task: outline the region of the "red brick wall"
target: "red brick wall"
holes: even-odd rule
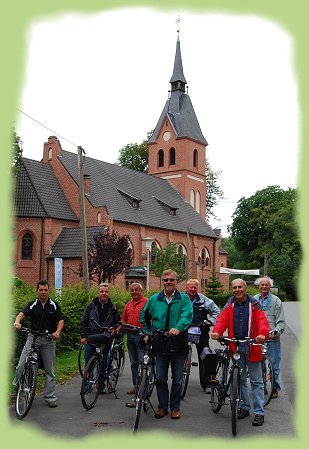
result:
[[[205,219],[206,197],[206,178],[205,174],[206,166],[206,149],[204,145],[187,138],[181,138],[177,139],[174,131],[167,117],[163,123],[156,142],[149,145],[149,174],[155,175],[161,177],[182,175],[179,177],[168,178],[169,182],[173,185],[188,202],[190,202],[190,190],[199,191],[200,195],[200,214]],[[171,147],[175,148],[176,160],[175,166],[169,164],[169,151]],[[158,161],[158,153],[161,148],[164,152],[164,166],[159,168]],[[196,148],[198,155],[197,162],[197,167],[193,167],[193,153]],[[171,136],[168,142],[164,141],[163,136],[166,131],[170,132]],[[192,176],[201,180],[201,181],[187,177]]]

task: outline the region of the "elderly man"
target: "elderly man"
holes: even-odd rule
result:
[[[209,381],[209,376],[205,374],[204,364],[200,357],[204,347],[209,347],[209,334],[210,326],[214,325],[219,314],[220,310],[213,300],[198,292],[199,286],[199,281],[196,279],[190,279],[187,281],[186,288],[187,294],[192,302],[193,310],[193,318],[191,326],[196,326],[204,321],[203,325],[200,326],[200,330],[199,341],[196,345],[199,363],[199,373],[200,385],[205,392]]]
[[[44,336],[39,336],[36,341],[36,346],[39,350],[40,357],[42,358],[45,372],[45,378],[44,399],[47,405],[52,408],[57,407],[57,397],[55,391],[55,376],[54,372],[56,340],[58,340],[64,325],[64,322],[59,304],[48,297],[49,289],[49,282],[46,280],[40,280],[37,284],[37,298],[27,304],[21,312],[15,317],[14,327],[18,332],[22,327],[22,322],[26,317],[30,317],[31,322],[30,326],[32,330],[42,332],[47,331],[52,334],[53,339],[49,340]],[[16,391],[25,363],[27,353],[31,347],[33,339],[33,335],[29,334],[26,342],[21,354],[18,365],[16,368],[16,378],[12,381]]]
[[[89,360],[96,350],[96,345],[92,344],[87,341],[87,335],[96,334],[102,332],[101,326],[105,327],[109,327],[119,322],[120,318],[116,308],[111,301],[109,294],[109,287],[108,283],[100,283],[98,290],[98,296],[91,301],[85,308],[80,324],[81,343],[86,344],[85,353],[85,364],[87,364]],[[106,363],[107,357],[110,345],[106,344],[103,353],[104,366]],[[104,377],[104,370],[100,375],[102,376],[101,383],[100,393],[104,394],[106,390],[103,377]]]
[[[284,332],[285,326],[285,319],[283,307],[281,300],[269,291],[273,285],[272,279],[268,277],[263,277],[256,280],[255,283],[259,287],[260,293],[254,296],[260,303],[268,319],[271,331],[268,343],[268,354],[271,358],[273,362],[275,375],[274,384],[274,390],[271,398],[278,398],[278,393],[281,389],[280,374],[281,348],[280,341],[280,335]]]
[[[187,330],[192,321],[193,315],[191,301],[187,295],[179,292],[176,288],[176,280],[177,274],[172,270],[165,270],[162,274],[162,278],[164,289],[159,293],[152,295],[141,312],[140,320],[143,325],[143,330],[148,333],[154,332],[156,330],[161,330],[169,332],[169,337],[158,336],[156,344],[153,340],[153,348],[156,355],[156,384],[158,400],[158,409],[154,416],[159,419],[167,415],[169,406],[171,413],[171,419],[180,419],[180,406],[184,364],[185,358],[188,351],[188,339]],[[170,396],[168,386],[168,373],[169,365],[171,365],[172,375],[172,383]]]
[[[146,303],[148,299],[143,296],[143,292],[141,284],[135,282],[130,285],[130,293],[132,298],[126,305],[123,311],[121,318],[122,323],[129,324],[142,328],[142,324],[140,322],[140,313]],[[140,339],[139,335],[133,333],[129,333],[127,340],[128,353],[130,358],[132,378],[133,388],[128,391],[127,390],[127,394],[134,394],[135,392],[136,383],[138,368],[139,363],[142,359],[144,352],[139,346]]]
[[[215,340],[219,339],[227,329],[229,338],[245,339],[247,337],[254,338],[257,343],[262,343],[268,338],[269,330],[269,326],[267,318],[258,301],[247,293],[247,285],[245,281],[241,279],[236,279],[232,281],[232,290],[233,294],[218,317],[212,333],[211,338]],[[261,426],[264,422],[264,388],[261,363],[262,357],[261,347],[257,345],[250,345],[247,343],[240,343],[239,347],[240,355],[240,366],[242,370],[240,385],[242,404],[238,412],[238,419],[242,419],[250,415],[250,403],[247,382],[247,367],[248,369],[252,393],[254,418],[252,426]],[[235,345],[230,344],[230,350],[235,352]]]

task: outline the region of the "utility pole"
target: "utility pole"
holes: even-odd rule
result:
[[[88,258],[88,247],[87,243],[86,222],[85,204],[84,185],[83,160],[83,153],[86,153],[81,146],[78,146],[78,163],[79,183],[80,205],[80,226],[81,230],[82,250],[82,257],[83,273],[84,287],[86,292],[90,291],[89,290],[89,281]]]
[[[268,270],[268,257],[266,253],[264,256],[264,276],[267,276]]]

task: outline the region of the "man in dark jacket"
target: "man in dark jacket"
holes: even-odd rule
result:
[[[116,308],[111,301],[109,295],[109,285],[106,283],[100,283],[98,290],[98,296],[90,303],[86,307],[82,316],[80,325],[81,343],[86,344],[85,353],[85,364],[87,364],[92,355],[95,353],[97,345],[87,341],[87,336],[104,332],[99,326],[110,327],[119,322],[120,318]],[[103,353],[104,365],[106,364],[107,357],[110,346],[110,344],[106,343]],[[105,393],[105,386],[102,379],[102,383],[100,393]],[[102,375],[104,376],[104,369]]]

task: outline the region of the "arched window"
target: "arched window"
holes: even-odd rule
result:
[[[193,156],[193,167],[198,168],[198,153],[196,149],[194,149]]]
[[[160,248],[156,241],[153,241],[151,247],[151,263],[156,263],[158,255],[158,250],[159,252]]]
[[[163,167],[164,165],[164,152],[161,148],[158,153],[158,167]]]
[[[195,208],[198,213],[200,213],[200,193],[198,190],[196,193],[196,204]]]
[[[194,190],[191,190],[190,195],[190,203],[193,208],[195,207],[195,194]]]
[[[26,260],[31,260],[33,257],[33,238],[31,234],[30,233],[26,233],[23,237],[22,239],[21,258],[21,259]]]
[[[187,268],[186,267],[187,259],[187,252],[185,246],[181,244],[179,244],[177,250],[178,254],[182,256],[182,259],[181,264],[183,269]]]
[[[48,150],[48,160],[51,160],[52,158],[52,148],[51,146]]]
[[[97,222],[100,223],[101,223],[101,212],[98,212],[97,217]]]
[[[198,264],[202,267],[210,266],[210,256],[208,250],[204,247],[203,247],[200,252],[198,259]]]
[[[176,156],[175,149],[173,146],[171,149],[170,147],[169,154],[169,164],[171,165],[175,165],[176,161]]]

